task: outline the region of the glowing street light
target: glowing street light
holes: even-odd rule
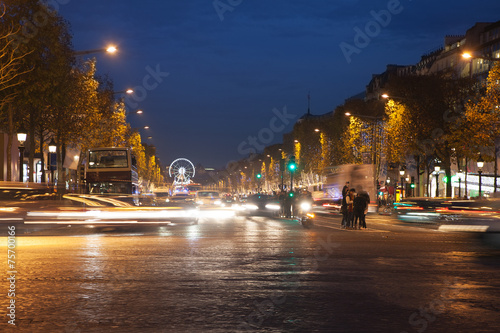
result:
[[[89,50],[79,51],[75,51],[74,54],[75,55],[77,56],[84,55],[99,53],[106,53],[113,54],[117,52],[118,51],[115,45],[109,45],[108,47],[104,48]]]
[[[405,197],[404,196],[403,193],[404,195],[404,180],[405,170],[403,166],[401,166],[401,168],[399,172],[401,177],[401,198]]]
[[[383,118],[383,116],[371,116],[365,115],[353,114],[349,112],[345,112],[345,116],[350,117],[364,118],[374,120],[382,120]]]
[[[392,99],[407,100],[413,100],[413,98],[405,97],[396,96],[390,95],[386,93],[384,93],[379,96],[381,97],[388,100],[388,99]]]
[[[24,148],[25,150],[24,144],[27,138],[27,132],[23,125],[21,125],[21,126],[18,130],[17,134],[17,138],[19,142],[19,151],[20,155],[19,166],[19,181],[23,183],[24,173],[23,175],[24,159]]]
[[[440,168],[439,164],[436,164],[434,167],[436,179],[436,197],[439,197],[439,176]]]
[[[129,95],[134,93],[134,90],[130,88],[129,89],[118,91],[114,91],[113,94],[129,94]]]
[[[57,146],[55,142],[53,136],[48,146],[49,152],[49,167],[51,174],[51,183],[54,184],[54,167],[52,164],[52,154],[55,154],[57,150]]]
[[[500,58],[496,58],[487,56],[476,56],[469,52],[466,52],[462,53],[462,58],[469,60],[474,59],[481,59],[494,62],[496,61],[500,61]]]
[[[478,172],[479,180],[479,199],[481,199],[481,193],[482,173],[482,169],[484,166],[484,161],[480,153],[478,160],[477,161]]]
[[[52,137],[50,142],[48,146],[49,152],[50,153],[55,153],[57,148],[56,144],[53,138],[54,137]]]
[[[113,54],[117,52],[117,48],[113,45],[110,45],[106,50],[106,52]]]
[[[139,115],[143,114],[143,110],[139,110],[141,109],[137,110],[133,112],[126,112],[125,114],[126,116],[132,113],[134,114],[138,114]]]
[[[468,52],[466,52],[462,54],[462,57],[465,59],[471,59],[472,57],[472,55]]]

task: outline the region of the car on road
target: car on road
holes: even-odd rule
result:
[[[440,225],[439,230],[444,231],[451,231],[475,233],[485,244],[496,248],[500,248],[500,199],[491,199],[487,200],[465,200],[453,203],[447,206],[437,209],[437,211],[440,215]]]
[[[264,194],[254,194],[249,196],[242,202],[241,207],[243,213],[247,215],[273,215],[277,212],[279,212],[280,204],[278,198],[275,196]]]
[[[430,198],[424,197],[422,198],[417,197],[413,198],[405,198],[400,201],[393,204],[394,211],[398,220],[405,222],[428,223],[439,223],[440,219],[440,214],[437,209],[451,205],[452,200],[444,198]]]
[[[221,200],[221,195],[219,191],[209,190],[203,190],[201,191],[197,191],[196,194],[195,200],[196,204],[200,205],[201,206],[221,206],[222,201]]]
[[[231,207],[238,204],[238,202],[234,196],[226,193],[227,194],[222,195],[221,198],[221,206],[226,207]]]
[[[342,198],[337,198],[339,199],[324,199],[314,200],[312,210],[317,213],[332,214],[339,214],[341,211],[342,202]]]

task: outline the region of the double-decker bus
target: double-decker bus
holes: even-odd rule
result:
[[[129,148],[104,147],[97,148],[89,149],[86,154],[85,174],[86,188],[86,192],[92,194],[139,194],[139,181],[135,159]]]
[[[174,187],[173,195],[174,194],[175,195],[179,193],[187,194],[190,196],[195,196],[197,191],[198,191],[202,189],[202,185],[197,183],[189,183],[191,184],[182,185],[178,185]]]

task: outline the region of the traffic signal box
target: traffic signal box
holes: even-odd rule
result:
[[[294,172],[296,171],[297,167],[296,161],[295,160],[295,156],[291,156],[289,161],[288,164],[288,170],[293,173]]]

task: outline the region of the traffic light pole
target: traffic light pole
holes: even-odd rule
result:
[[[290,188],[290,192],[294,191],[293,190],[293,175],[297,167],[295,160],[295,156],[291,156],[290,159],[288,166],[288,168],[290,172],[291,183]]]

